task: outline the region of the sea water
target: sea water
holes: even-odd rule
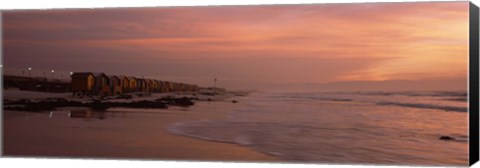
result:
[[[174,133],[201,139],[221,142],[234,143],[251,147],[259,151],[276,156],[286,161],[299,162],[335,163],[393,164],[416,165],[468,165],[468,110],[467,95],[465,91],[441,91],[437,92],[329,92],[307,93],[281,93],[255,92],[248,96],[238,99],[242,106],[230,112],[226,119],[215,121],[195,121],[172,124],[168,129]],[[453,140],[441,140],[440,136],[450,136]]]

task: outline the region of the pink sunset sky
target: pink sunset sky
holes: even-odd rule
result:
[[[376,89],[394,88],[398,90],[427,89],[466,89],[468,62],[468,2],[419,2],[415,3],[381,3],[245,6],[175,7],[59,10],[3,11],[3,62],[5,74],[19,74],[30,66],[33,68],[32,74],[38,76],[53,69],[58,73],[67,76],[69,72],[82,71],[104,72],[110,74],[137,76],[197,84],[203,86],[212,86],[214,78],[218,78],[218,85],[230,89],[270,89],[301,88],[305,85],[321,87],[324,83],[350,83],[347,88],[355,91],[355,82],[390,85],[392,86]],[[401,81],[401,86],[395,86],[392,81]]]

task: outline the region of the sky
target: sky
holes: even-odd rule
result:
[[[217,85],[229,89],[286,90],[296,90],[308,87],[314,90],[326,85],[334,91],[336,83],[349,83],[348,87],[337,89],[356,90],[357,83],[370,85],[373,89],[420,90],[430,89],[465,90],[467,85],[468,57],[468,2],[418,2],[414,3],[364,3],[342,4],[290,5],[230,6],[131,8],[10,11],[2,11],[3,49],[3,65],[5,74],[21,74],[31,66],[33,76],[50,75],[50,70],[54,69],[56,77],[66,76],[71,72],[104,72],[109,74],[134,76],[197,84],[201,86],[212,86],[214,77],[218,79]]]

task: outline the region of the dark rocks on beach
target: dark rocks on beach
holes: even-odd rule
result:
[[[69,101],[65,99],[61,98],[48,98],[37,102],[33,102],[29,100],[28,101],[24,100],[14,101],[10,101],[6,104],[5,105],[4,109],[8,110],[23,111],[29,111],[33,112],[44,111],[48,111],[55,110],[55,108],[60,107],[65,107],[69,106],[74,107],[84,107],[85,105],[84,103],[72,101]]]
[[[90,108],[94,110],[105,110],[112,107],[118,107],[141,108],[167,108],[166,104],[161,102],[145,101],[130,102],[126,103],[108,102],[103,102],[99,100],[95,100],[94,102],[89,103],[85,103],[74,101],[70,101],[57,99],[59,100],[52,101],[54,100],[43,100],[39,102],[27,102],[21,101],[11,102],[3,108],[7,110],[24,111],[37,112],[46,111],[50,111],[54,110],[59,107],[86,107]],[[187,106],[185,103],[182,105]]]
[[[45,103],[38,103],[34,105],[33,104],[29,104],[18,106],[7,106],[3,108],[6,110],[25,111],[35,112],[40,111],[50,111],[55,109],[55,107],[53,107]]]
[[[109,104],[103,103],[100,101],[95,101],[92,103],[90,103],[90,108],[94,110],[105,110],[109,108],[110,107]]]
[[[443,140],[456,140],[452,137],[448,136],[442,136],[438,139]]]
[[[105,110],[112,107],[142,108],[167,108],[167,105],[181,106],[186,107],[194,105],[193,99],[199,99],[195,97],[193,98],[185,97],[177,98],[169,96],[152,101],[145,100],[132,102],[107,102],[100,100],[95,100],[89,103],[85,103],[77,101],[68,100],[63,98],[48,98],[37,101],[27,100],[29,99],[23,99],[15,101],[4,101],[4,109],[7,110],[24,111],[39,112],[46,111],[50,111],[54,110],[59,107],[85,107],[90,108],[94,110]],[[129,99],[126,95],[124,98]]]
[[[232,99],[232,103],[237,103],[239,101],[233,100]]]
[[[143,100],[145,101],[139,101],[126,103],[114,102],[107,102],[101,103],[106,105],[109,107],[120,107],[137,108],[167,108],[166,104],[165,104],[161,102],[147,101]]]
[[[215,93],[211,92],[202,92],[198,94],[202,95],[213,96],[217,95]]]
[[[116,97],[118,98],[116,99],[124,99],[128,100],[133,98],[133,96],[129,95],[121,95]]]
[[[184,106],[189,106],[194,105],[194,102],[191,100],[196,98],[181,97],[183,98],[175,98],[168,96],[155,100],[158,102],[162,102],[173,105]]]
[[[174,99],[175,104],[178,105],[185,106],[189,106],[194,105],[194,102],[190,100],[192,99],[186,97],[183,97],[179,99]]]

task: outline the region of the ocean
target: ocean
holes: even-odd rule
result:
[[[468,162],[468,105],[466,91],[437,91],[435,92],[327,92],[305,93],[283,93],[255,92],[245,97],[236,98],[241,105],[231,111],[224,120],[207,120],[176,123],[168,127],[169,131],[173,133],[205,140],[237,144],[250,147],[259,151],[293,162],[334,163],[346,164],[351,163],[395,165],[455,165],[466,166]],[[453,140],[440,140],[440,136],[450,136]]]

